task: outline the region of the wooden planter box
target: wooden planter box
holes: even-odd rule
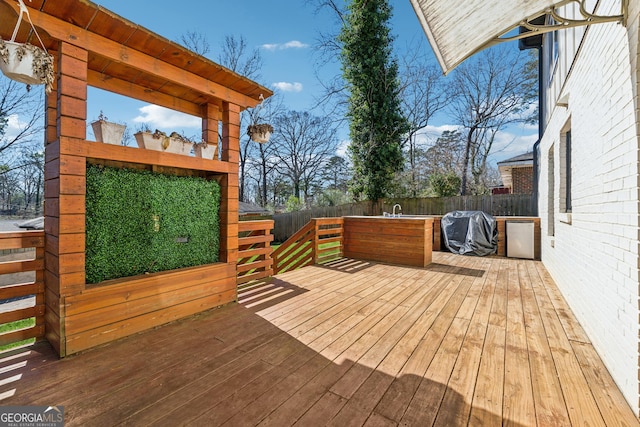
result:
[[[71,354],[130,335],[231,302],[236,300],[236,268],[234,263],[216,263],[212,264],[112,280],[88,287],[79,294],[67,296],[64,303],[65,314],[64,323],[66,339],[65,346],[67,355]]]

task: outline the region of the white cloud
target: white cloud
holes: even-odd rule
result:
[[[8,116],[7,125],[5,129],[4,137],[9,140],[10,140],[18,136],[19,133],[25,129],[29,125],[25,122],[21,121],[18,114],[12,114]]]
[[[146,105],[138,109],[142,113],[132,120],[137,123],[143,123],[148,125],[153,128],[154,127],[162,129],[189,128],[200,128],[202,124],[201,118],[185,114],[155,105]]]
[[[441,136],[443,132],[448,131],[454,131],[459,129],[460,127],[456,125],[445,124],[445,125],[436,126],[430,125],[426,126],[420,133],[430,138],[436,139]]]
[[[458,129],[459,127],[455,125],[450,125],[446,124],[438,126],[429,125],[422,129],[415,135],[416,141],[416,145],[419,146],[425,147],[433,145],[437,139],[441,136],[444,131],[453,131]]]
[[[501,161],[528,152],[532,151],[533,145],[538,140],[537,130],[537,126],[522,125],[510,131],[502,131],[497,133],[489,158],[490,161],[494,162]],[[429,125],[417,134],[417,145],[422,146],[430,146],[434,144],[438,137],[440,137],[444,131],[453,131],[459,129],[456,125],[445,124],[438,126]]]
[[[510,114],[509,119],[516,120],[518,120],[524,117],[533,117],[537,116],[536,111],[538,107],[538,103],[537,102],[533,102],[528,104],[526,109],[522,112],[515,113],[515,111],[511,116]]]
[[[504,131],[498,132],[489,157],[489,162],[493,163],[532,151],[533,145],[538,139],[537,133],[527,133],[531,130],[527,125],[522,128],[515,129],[516,132]],[[455,125],[446,124],[437,126],[429,125],[419,132],[417,136],[417,144],[426,147],[433,145],[437,139],[445,131],[453,131],[460,128]],[[343,139],[339,144],[335,154],[348,159],[348,147],[351,142],[350,139]],[[534,127],[537,132],[537,127]]]
[[[283,47],[284,49],[295,48],[304,48],[308,47],[308,45],[296,40],[292,40],[284,44]]]
[[[294,49],[307,48],[309,45],[301,42],[297,40],[293,40],[285,43],[277,44],[263,44],[261,47],[266,50],[273,51],[277,50]]]
[[[20,121],[19,116],[18,114],[12,114],[8,116],[7,126],[7,130],[8,132],[13,131],[19,131],[25,129],[27,125],[27,123],[23,122]]]
[[[490,157],[497,162],[528,152],[532,151],[534,143],[537,141],[538,137],[537,133],[520,135],[517,135],[510,132],[499,132],[494,143]]]
[[[289,82],[277,82],[270,85],[274,88],[280,90],[284,92],[300,92],[304,89],[302,83],[296,82],[291,83]]]
[[[20,137],[21,144],[10,146],[0,154],[0,164],[10,164],[18,160],[22,151],[23,144],[25,143],[35,147],[34,143],[39,146],[42,144],[40,135],[37,131],[38,124],[30,128],[27,122],[20,120],[20,114],[12,114],[7,117],[7,123],[3,133],[0,137],[3,140],[0,146],[19,137],[22,132],[26,132]]]
[[[336,151],[336,155],[341,156],[339,157],[347,158],[348,156],[347,150],[351,142],[349,139],[345,139],[339,143],[337,148]]]

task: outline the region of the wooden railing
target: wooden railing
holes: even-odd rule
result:
[[[274,224],[273,220],[259,220],[257,221],[241,221],[239,224],[239,251],[237,267],[237,284],[245,283],[250,281],[264,278],[273,275],[273,268],[272,249],[269,243],[274,240],[271,232]]]
[[[40,231],[14,232],[0,233],[0,258],[0,332],[0,347],[5,348],[22,341],[44,337],[45,294],[44,277],[44,232]],[[22,251],[18,253],[12,253],[13,250],[31,249],[33,251]],[[32,272],[29,278],[25,280],[25,273]],[[34,254],[32,259],[24,259],[30,256],[30,252]]]
[[[292,270],[311,264],[323,263],[342,256],[343,224],[343,218],[314,218],[276,249],[272,254],[274,274]]]

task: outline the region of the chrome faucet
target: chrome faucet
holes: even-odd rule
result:
[[[396,204],[393,206],[392,215],[393,217],[400,216],[398,215],[400,214],[396,215],[396,206],[401,213],[402,209],[400,205],[401,204]]]

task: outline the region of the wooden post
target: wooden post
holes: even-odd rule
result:
[[[313,218],[312,220],[311,218],[313,233],[312,248],[312,252],[311,257],[312,255],[313,264],[317,264],[318,262],[319,244],[319,227],[320,227],[318,222],[317,219]]]
[[[506,257],[506,222],[504,218],[496,218],[496,223],[498,232],[498,236],[497,249],[496,255],[502,257]]]
[[[223,103],[222,120],[222,147],[221,160],[231,163],[229,173],[221,181],[221,185],[220,228],[221,232],[220,253],[221,261],[237,264],[238,254],[238,199],[239,195],[238,182],[240,115],[240,106],[229,103]]]
[[[215,144],[217,148],[213,159],[218,159],[219,141],[218,131],[220,112],[218,106],[211,104],[205,104],[202,124],[202,139],[208,144]]]
[[[85,287],[85,216],[86,162],[84,158],[65,154],[66,148],[70,142],[86,139],[87,64],[88,51],[61,41],[57,59],[57,79],[54,91],[47,98],[45,165],[45,276],[47,307],[45,318],[47,339],[61,356],[66,355],[64,324],[64,300],[66,296],[80,293]],[[52,130],[55,123],[55,134]],[[54,109],[56,111],[53,123]],[[55,96],[55,108],[53,102]]]

